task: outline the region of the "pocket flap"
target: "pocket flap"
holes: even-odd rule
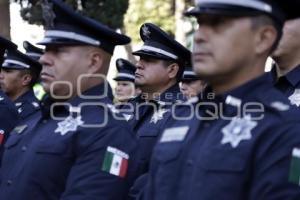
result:
[[[159,133],[159,130],[156,128],[151,127],[151,129],[149,126],[147,130],[147,128],[143,128],[138,131],[138,136],[141,137],[157,137]]]
[[[49,143],[41,143],[36,147],[36,151],[37,153],[41,153],[58,154],[62,154],[65,150],[66,149],[65,145],[60,143],[61,144]]]
[[[155,157],[159,160],[157,161],[163,162],[167,162],[176,159],[179,155],[181,151],[181,143],[177,142],[171,142],[169,143],[159,143],[155,148],[155,153],[154,151]]]
[[[246,158],[244,154],[240,151],[236,149],[209,149],[202,153],[201,159],[199,162],[202,167],[207,170],[216,171],[226,171],[239,172],[244,170],[246,166]]]

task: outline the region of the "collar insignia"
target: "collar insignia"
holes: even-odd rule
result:
[[[163,115],[167,112],[168,112],[168,110],[161,108],[159,109],[154,112],[150,121],[150,123],[152,123],[156,124],[159,120],[163,119]]]

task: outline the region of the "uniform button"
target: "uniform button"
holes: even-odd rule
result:
[[[22,146],[22,148],[21,148],[24,153],[27,149],[27,146]]]
[[[43,124],[47,123],[47,120],[43,120],[42,123],[45,123]]]
[[[8,186],[12,185],[13,181],[12,180],[8,180],[7,183]]]

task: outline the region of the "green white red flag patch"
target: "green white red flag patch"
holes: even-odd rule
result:
[[[108,146],[105,153],[104,160],[102,166],[102,170],[114,175],[121,177],[125,177],[127,173],[128,165],[129,155],[124,152],[113,147]]]

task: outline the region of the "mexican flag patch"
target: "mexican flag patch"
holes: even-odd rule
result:
[[[300,186],[300,149],[298,148],[294,148],[292,152],[292,156],[290,168],[289,175],[289,182],[295,183],[296,184]]]
[[[108,146],[105,154],[103,163],[102,168],[102,170],[114,175],[121,177],[125,177],[127,172],[129,155],[115,148]]]

